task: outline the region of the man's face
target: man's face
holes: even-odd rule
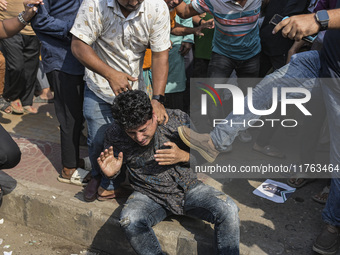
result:
[[[132,138],[135,142],[141,146],[146,146],[149,144],[153,137],[156,131],[158,125],[157,118],[155,114],[153,114],[152,118],[147,121],[146,123],[139,127],[138,128],[125,130],[128,136]]]
[[[144,0],[117,0],[120,6],[127,10],[127,11],[131,12],[136,10],[141,4]]]
[[[183,0],[164,0],[168,6],[171,11],[173,9],[180,4]]]

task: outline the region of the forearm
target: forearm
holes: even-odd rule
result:
[[[329,10],[327,11],[329,16],[329,20],[328,29],[340,29],[340,9],[332,9],[334,10]]]
[[[198,29],[198,28],[185,27],[178,24],[177,26],[172,29],[171,30],[171,34],[178,36],[183,36],[191,34],[195,34]]]
[[[14,18],[8,19],[1,21],[0,32],[0,39],[7,38],[12,36],[16,34],[20,31],[26,26],[20,22],[17,17]]]
[[[72,40],[71,49],[73,54],[79,61],[81,63],[87,68],[92,71],[102,76],[109,81],[110,77],[110,73],[111,74],[117,71],[102,61],[91,47],[84,42],[77,38],[78,37],[73,36]]]
[[[168,73],[169,68],[168,57],[168,50],[160,52],[152,52],[152,70],[153,90],[153,94],[156,95],[164,95],[166,83],[167,83]]]

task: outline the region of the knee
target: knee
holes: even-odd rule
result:
[[[0,156],[0,169],[8,169],[13,168],[20,162],[21,158],[21,152],[17,145],[16,144],[13,146],[9,146],[5,151],[1,151]]]
[[[120,219],[119,223],[122,228],[127,235],[131,234],[135,234],[143,229],[148,226],[147,222],[147,219],[142,215],[140,215],[140,211],[136,210],[125,210],[123,209]]]
[[[235,222],[235,224],[239,222],[239,217],[238,215],[239,209],[235,202],[229,197],[227,197],[227,198],[223,204],[224,205],[220,207],[219,217],[220,218],[216,220],[222,222],[226,220],[231,222]]]

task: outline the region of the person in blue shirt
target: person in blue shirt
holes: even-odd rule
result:
[[[54,102],[56,114],[60,125],[61,148],[62,164],[63,168],[58,180],[62,182],[69,183],[72,176],[78,167],[84,168],[83,164],[83,160],[79,159],[79,141],[81,133],[83,121],[83,105],[84,83],[83,79],[84,71],[84,67],[73,55],[71,51],[71,35],[69,32],[73,24],[82,0],[48,0],[43,6],[39,6],[37,14],[31,22],[33,28],[38,37],[41,42],[41,51],[42,63],[49,82],[54,91]]]

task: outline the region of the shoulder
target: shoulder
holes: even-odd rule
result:
[[[144,2],[145,6],[145,10],[147,14],[159,14],[159,15],[166,10],[168,11],[168,7],[164,0],[145,0]]]
[[[168,123],[165,125],[173,126],[177,131],[177,127],[184,125],[189,124],[190,120],[189,115],[186,113],[178,109],[166,109],[167,113],[168,113],[169,119]]]
[[[109,140],[111,142],[116,142],[125,137],[126,137],[126,134],[118,124],[114,122],[108,127],[105,133],[106,140]]]

